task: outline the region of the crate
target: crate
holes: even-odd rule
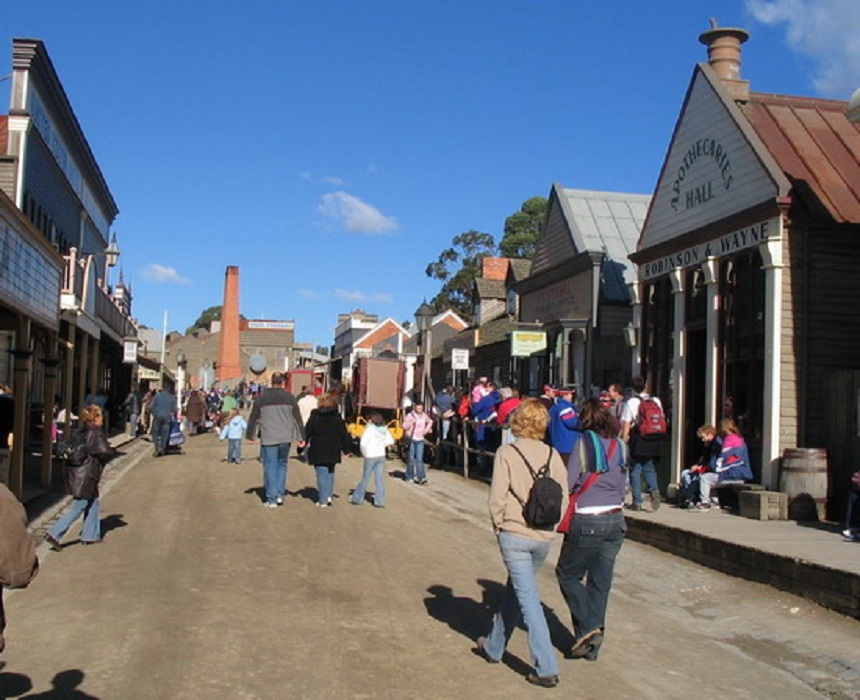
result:
[[[739,514],[744,517],[760,520],[786,520],[788,516],[788,497],[786,493],[761,490],[746,490],[739,493]]]

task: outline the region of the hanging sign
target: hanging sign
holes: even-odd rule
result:
[[[515,357],[528,357],[535,353],[544,351],[547,346],[547,339],[546,332],[542,331],[512,331],[511,336],[511,355]]]

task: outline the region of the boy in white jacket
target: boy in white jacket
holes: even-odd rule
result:
[[[374,507],[383,508],[385,504],[385,492],[383,476],[387,447],[394,444],[394,440],[387,428],[384,420],[378,412],[370,413],[368,421],[360,441],[360,447],[361,453],[364,458],[362,476],[349,501],[355,505],[361,505],[364,500],[366,490],[371,472],[373,473],[375,482]]]

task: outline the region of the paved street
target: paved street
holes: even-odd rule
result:
[[[561,660],[561,685],[555,691],[531,687],[522,679],[529,663],[525,632],[516,632],[503,664],[489,665],[469,652],[475,637],[484,632],[504,581],[504,570],[486,516],[486,486],[432,470],[426,488],[388,478],[388,508],[351,507],[345,498],[359,476],[360,460],[352,459],[338,469],[334,508],[313,507],[313,469],[292,459],[287,484],[292,495],[279,510],[263,509],[258,493],[262,480],[256,445],[245,444],[242,466],[225,464],[226,446],[212,434],[189,439],[185,454],[153,460],[148,442],[137,441],[110,474],[101,502],[106,541],[100,546],[80,547],[74,527],[61,554],[41,548],[42,571],[28,590],[7,593],[7,647],[0,679],[0,697],[95,697],[103,700],[229,698],[518,698],[551,694],[584,698],[860,698],[860,623],[793,596],[715,572],[629,540],[620,553],[605,646],[598,663]],[[541,573],[541,586],[557,648],[569,646],[568,617],[549,564]],[[399,461],[388,462],[390,473],[400,469]]]

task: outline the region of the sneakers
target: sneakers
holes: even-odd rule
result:
[[[274,502],[265,502],[263,506],[269,509],[275,509],[279,506]]]
[[[843,540],[851,542],[856,541],[860,541],[860,532],[855,531],[851,529],[847,529],[842,532]]]
[[[424,479],[416,479],[415,482],[416,484],[421,485],[426,485],[428,482],[426,478],[422,478]]]
[[[651,505],[652,511],[656,511],[660,508],[661,502],[661,498],[659,490],[655,489],[650,492],[651,498]]]
[[[44,534],[44,540],[50,545],[51,549],[58,552],[62,552],[62,546],[60,542],[49,533]]]
[[[630,504],[626,504],[624,507],[625,509],[633,511],[642,511],[643,509],[641,504],[638,504],[632,503]]]
[[[704,503],[699,503],[695,505],[695,510],[699,511],[706,510],[710,510],[711,506],[711,504],[710,503],[706,503],[702,502]]]
[[[314,504],[316,505],[315,506],[319,508],[325,508],[330,507],[330,504],[328,503],[322,503],[318,502]]]
[[[278,496],[275,502],[277,506],[279,506],[283,505],[284,501],[284,499],[282,496]]]

